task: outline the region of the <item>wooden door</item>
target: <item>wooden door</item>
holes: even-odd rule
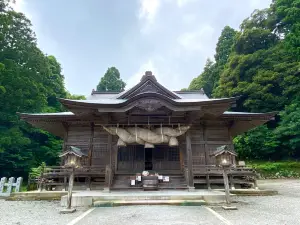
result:
[[[171,147],[163,145],[159,145],[161,146],[155,146],[155,148],[153,150],[153,170],[157,171],[168,170],[180,170],[180,157],[179,148],[177,147]]]
[[[117,169],[118,171],[127,172],[142,172],[144,169],[145,164],[144,157],[144,146],[140,145],[128,145],[130,146],[123,147],[119,147],[118,152],[117,165]]]

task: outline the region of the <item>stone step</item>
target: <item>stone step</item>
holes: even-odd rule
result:
[[[135,195],[116,195],[118,194],[112,195],[94,196],[93,200],[96,201],[131,201],[150,200],[204,200],[204,196],[200,195],[195,195],[191,194],[185,195],[168,195],[160,194],[159,191],[141,191],[137,190]]]
[[[203,200],[133,200],[127,201],[129,200],[118,200],[114,201],[95,201],[93,204],[94,207],[114,207],[119,206],[138,205],[168,205],[187,206],[199,206],[206,205],[206,202]]]

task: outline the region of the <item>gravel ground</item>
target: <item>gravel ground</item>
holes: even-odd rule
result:
[[[238,210],[236,211],[225,211],[219,208],[214,208],[214,210],[220,214],[229,221],[233,224],[238,225],[251,225],[255,224],[264,225],[300,225],[300,179],[296,180],[263,180],[259,182],[260,188],[269,189],[274,189],[278,191],[280,195],[272,196],[264,196],[242,197],[238,197],[239,204],[237,204]]]
[[[280,194],[275,196],[245,197],[238,197],[237,211],[225,211],[219,207],[213,207],[213,209],[229,222],[223,222],[212,213],[204,207],[156,206],[132,206],[109,208],[97,208],[77,223],[75,225],[92,225],[96,224],[107,225],[151,225],[209,225],[225,225],[223,224],[242,225],[300,225],[300,180],[265,180],[259,182],[259,187],[267,189],[276,189]],[[80,215],[88,209],[80,208],[75,213],[63,215],[59,214],[60,206],[58,201],[49,202],[45,201],[8,201],[0,200],[0,225],[11,225],[15,224],[22,225],[65,225]]]
[[[59,214],[59,210],[61,209],[59,201],[8,201],[0,200],[0,225],[51,225],[64,225],[75,218],[79,216],[81,213],[87,209],[78,209],[75,213],[71,214],[65,214],[63,215]]]
[[[107,208],[97,208],[85,218],[79,221],[76,225],[94,225],[98,224],[105,225],[169,225],[220,225],[220,221],[215,217],[209,211],[203,207],[196,207],[188,206],[190,207],[174,206],[123,206],[125,207]]]

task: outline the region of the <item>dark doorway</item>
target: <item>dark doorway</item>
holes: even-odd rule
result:
[[[152,152],[153,152],[152,150],[154,149],[150,148],[145,148],[145,170],[153,170],[153,164],[152,159],[153,159],[152,155],[153,157]]]

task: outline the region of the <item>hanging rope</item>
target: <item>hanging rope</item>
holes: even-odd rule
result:
[[[135,129],[136,139],[136,143],[138,139],[137,134],[137,124],[135,124]]]
[[[117,124],[116,130],[116,134],[118,134],[118,132],[119,124]]]

